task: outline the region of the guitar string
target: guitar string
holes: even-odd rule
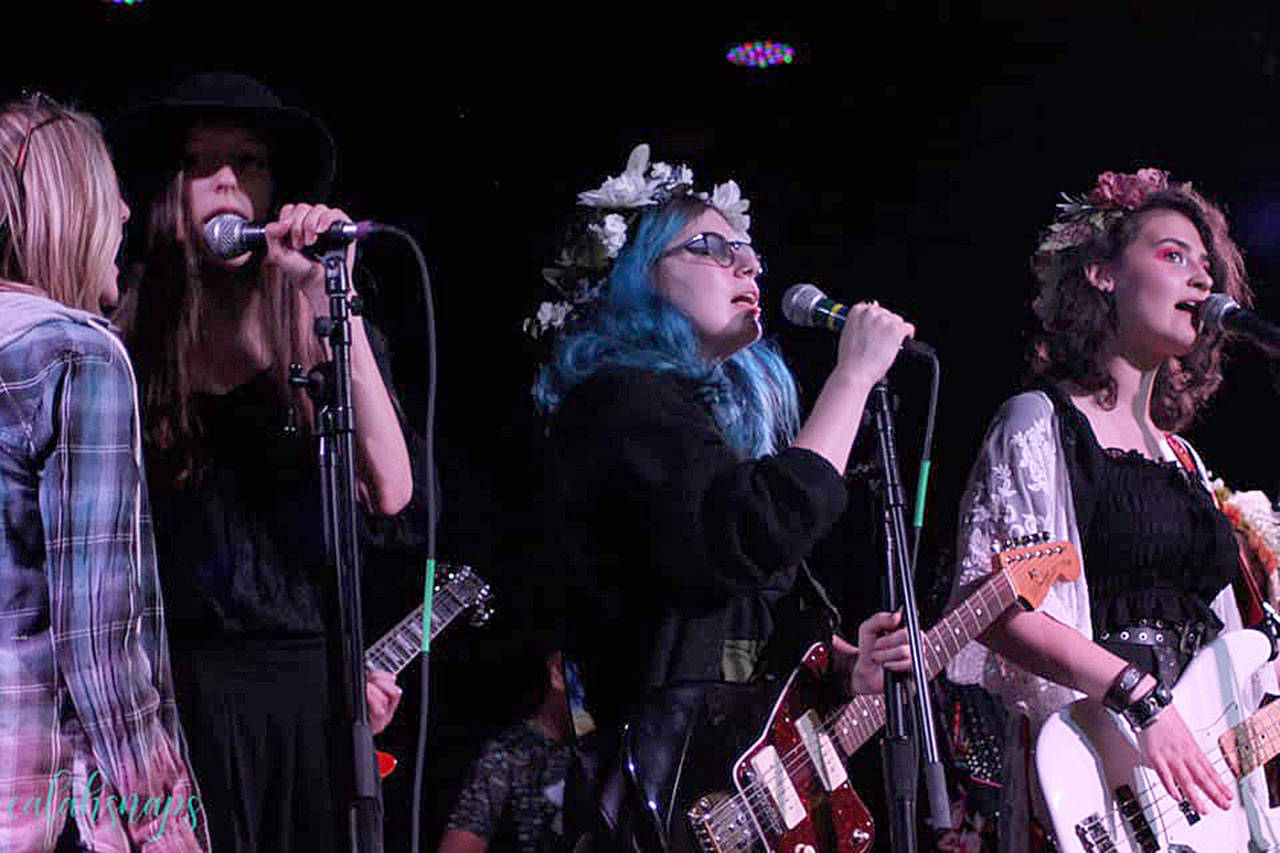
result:
[[[772,776],[746,785],[739,794],[727,798],[709,810],[704,820],[708,824],[719,825],[722,818],[734,818],[723,813],[732,808],[735,814],[740,814],[739,800],[745,798],[747,806],[753,811],[760,807],[779,808],[767,782],[780,783],[785,775],[789,782],[792,773],[811,765],[808,778],[800,781],[804,783],[812,782],[814,778],[821,780],[823,773],[815,767],[807,747],[801,742],[784,754],[769,772]],[[843,706],[815,728],[818,735],[826,735],[836,741],[840,740],[838,728],[859,728],[870,720],[859,721],[855,716],[852,722],[841,726],[840,722],[856,699]],[[967,614],[973,623],[970,636],[976,635],[981,618],[979,613],[972,612],[971,602],[967,601],[940,621],[936,627],[941,629],[953,616],[963,623]],[[881,721],[853,750],[847,751],[848,757],[840,762],[845,763],[885,724]],[[870,701],[878,714],[884,714],[883,704],[875,703],[875,695],[861,697]],[[978,590],[972,598],[985,598],[986,590]],[[738,820],[751,827],[755,832],[754,821]],[[938,636],[947,637],[951,631],[944,631]],[[946,648],[946,643],[939,642],[940,647]]]
[[[782,756],[769,772],[773,776],[747,784],[740,793],[727,797],[709,810],[703,820],[712,829],[727,830],[721,819],[738,817],[738,823],[750,828],[753,835],[757,832],[758,808],[779,808],[767,782],[781,783],[784,775],[789,782],[792,773],[810,765],[807,779],[800,780],[803,784],[822,779],[824,772],[815,767],[808,748],[801,742]],[[954,619],[962,624],[961,637],[968,631],[968,638],[955,640],[957,651],[939,656],[938,667],[940,672],[942,658],[952,656],[980,631],[984,616],[981,609],[974,611],[974,600],[989,612],[998,612],[987,599],[994,592],[998,604],[1001,591],[995,586],[1002,576],[991,578],[989,589],[986,583],[968,599],[939,621],[934,630],[941,629]],[[861,722],[856,718],[842,725],[840,721],[857,700],[852,700],[820,723],[815,732],[820,736],[826,735],[835,742],[840,740],[838,729],[857,729],[870,722],[866,717]],[[843,766],[884,724],[883,718],[854,749],[847,751],[848,758],[840,759]],[[755,820],[742,820],[740,801],[744,799]],[[945,650],[948,644],[942,639],[950,636],[955,628],[939,632],[937,645]],[[884,704],[874,702],[876,696],[867,696],[879,716],[884,714]],[[1013,588],[1012,583],[1002,571],[1003,579]],[[724,814],[732,808],[734,815]],[[821,757],[822,749],[820,740],[818,748]]]
[[[421,626],[420,616],[416,621],[412,614],[394,628],[370,650],[370,656],[380,658],[393,666],[399,664],[399,658],[408,653],[396,646],[396,641],[402,633],[413,630],[414,626]],[[466,608],[463,598],[456,593],[453,588],[448,586],[435,593],[435,601],[446,605],[445,597],[453,598],[454,613],[442,614],[441,623],[450,621]],[[434,631],[436,619],[433,611],[432,618],[432,627]],[[421,649],[415,649],[409,657],[414,657]],[[415,633],[420,642],[421,635],[420,630]],[[395,659],[390,656],[393,652]]]
[[[1149,783],[1144,781],[1143,786],[1135,794],[1135,802],[1143,812],[1153,812],[1154,821],[1148,818],[1147,823],[1155,823],[1165,830],[1188,821],[1185,813],[1180,806],[1183,801],[1172,796],[1164,787],[1163,782]],[[1224,757],[1210,758],[1210,763],[1221,781],[1234,785],[1239,782]],[[1118,802],[1107,807],[1106,814],[1113,822],[1126,827],[1130,826]],[[1126,833],[1121,839],[1129,850],[1134,850],[1133,843]],[[1112,839],[1108,832],[1108,840],[1115,844],[1117,839]],[[1234,791],[1233,799],[1240,796],[1239,791]],[[1175,815],[1172,820],[1166,818],[1169,814]],[[1227,771],[1224,779],[1222,770]],[[1166,802],[1172,803],[1166,807]]]

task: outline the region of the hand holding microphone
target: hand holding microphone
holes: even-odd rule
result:
[[[324,272],[313,255],[336,248],[347,247],[348,270],[354,262],[354,242],[376,231],[378,226],[371,222],[353,223],[343,211],[323,205],[285,204],[275,222],[255,224],[234,213],[225,213],[212,217],[203,228],[206,245],[214,256],[228,261],[259,249],[265,249],[264,263],[278,268],[319,305],[323,297]]]
[[[875,382],[882,378],[902,350],[917,355],[933,355],[933,347],[911,339],[916,328],[898,315],[874,303],[860,303],[850,307],[832,300],[813,284],[804,283],[792,286],[784,293],[782,308],[784,316],[791,322],[803,326],[822,326],[841,333],[836,370],[859,370]]]

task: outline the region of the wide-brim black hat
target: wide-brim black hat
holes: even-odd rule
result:
[[[225,122],[257,132],[273,151],[274,206],[295,202],[319,202],[327,199],[336,171],[336,146],[326,126],[305,111],[285,105],[275,93],[254,78],[227,72],[214,72],[195,75],[178,84],[163,98],[125,110],[109,127],[107,134],[125,193],[138,203],[146,203],[177,168],[189,129],[197,121]]]

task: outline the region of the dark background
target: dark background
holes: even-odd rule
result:
[[[512,697],[528,679],[530,639],[543,591],[536,551],[537,422],[527,392],[540,352],[518,332],[520,319],[546,297],[539,276],[577,193],[621,172],[632,144],[651,142],[654,159],[691,164],[701,188],[734,177],[752,202],[753,238],[769,260],[765,319],[810,395],[832,362],[832,338],[783,326],[776,299],[789,283],[810,279],[841,298],[879,300],[906,315],[941,354],[943,377],[920,589],[926,603],[949,551],[963,479],[989,415],[1018,386],[1028,318],[1028,257],[1060,191],[1086,191],[1099,171],[1161,166],[1225,205],[1247,254],[1261,314],[1277,317],[1273,282],[1280,262],[1278,15],[1263,8],[1232,16],[1113,4],[1104,18],[1075,5],[1011,14],[1005,8],[879,2],[824,15],[793,8],[774,15],[606,4],[553,13],[509,12],[487,3],[445,11],[428,4],[350,4],[330,10],[286,4],[57,4],[10,14],[0,79],[12,93],[31,86],[88,108],[105,118],[199,70],[232,70],[253,75],[329,124],[341,152],[334,201],[353,216],[398,224],[418,236],[432,272],[440,346],[439,461],[445,507],[438,549],[442,559],[471,564],[494,583],[500,613],[487,629],[453,629],[433,647],[431,738],[425,807],[431,845],[473,750],[512,714]],[[1276,493],[1280,474],[1274,446],[1276,390],[1262,356],[1242,349],[1216,402],[1188,434],[1229,484]],[[421,421],[425,324],[407,253],[395,243],[369,245],[364,256],[382,284],[369,309],[393,342],[398,390],[413,420]],[[879,558],[867,538],[866,502],[858,499],[844,528],[819,556],[852,624],[877,607]],[[406,847],[416,699],[410,697],[381,742],[405,761],[386,784],[389,850]],[[401,616],[420,592],[421,566],[370,566],[367,605],[371,638]],[[913,483],[927,387],[923,370],[907,365],[894,373],[905,480]],[[732,67],[723,58],[731,44],[768,37],[797,46],[795,65],[763,71]],[[877,786],[871,751],[865,785]],[[417,667],[402,682],[414,693]]]

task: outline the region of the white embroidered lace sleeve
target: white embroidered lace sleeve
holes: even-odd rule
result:
[[[1051,540],[1067,540],[1080,547],[1068,474],[1051,400],[1042,392],[1027,392],[1009,399],[996,413],[971,472],[960,509],[957,551],[959,565],[952,592],[952,603],[956,603],[992,571],[992,558],[1002,540],[1048,531]],[[1007,707],[1030,717],[1033,733],[1051,712],[1084,695],[1032,674],[975,641],[962,650],[948,666],[948,676],[957,683],[977,683],[1001,698]],[[1055,583],[1039,610],[1092,639],[1087,585],[1083,570],[1077,581]]]

